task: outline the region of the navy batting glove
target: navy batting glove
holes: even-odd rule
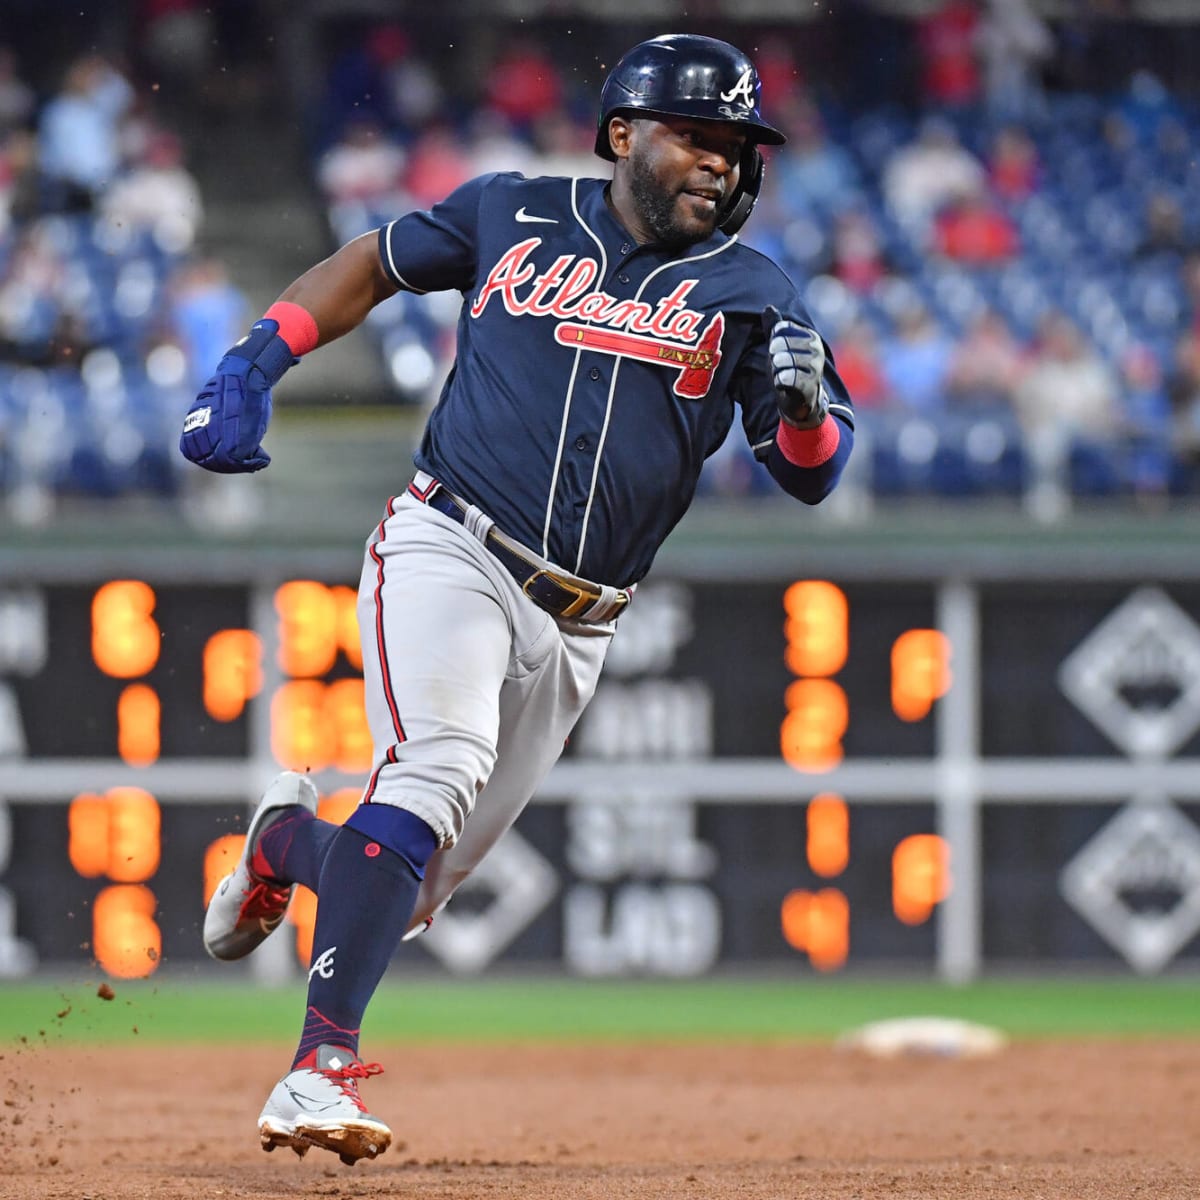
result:
[[[829,398],[822,382],[825,360],[824,345],[815,330],[783,318],[778,309],[769,305],[763,312],[763,328],[771,361],[772,381],[782,419],[797,429],[814,429],[826,419],[829,407]]]
[[[271,417],[271,389],[288,369],[298,361],[287,344],[278,334],[278,322],[269,318],[256,322],[249,334],[226,353],[213,375],[203,386],[184,420],[179,449],[187,459],[208,470],[219,473],[248,473],[266,468],[271,458],[260,446]]]

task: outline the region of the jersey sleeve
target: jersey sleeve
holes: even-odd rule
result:
[[[385,272],[399,288],[420,294],[432,291],[451,290],[466,291],[473,285],[477,271],[481,204],[489,183],[497,177],[495,173],[475,178],[462,185],[431,209],[413,211],[380,228],[378,232],[379,255]]]

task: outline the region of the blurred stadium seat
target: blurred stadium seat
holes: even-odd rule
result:
[[[1183,269],[1189,253],[1200,253],[1200,121],[1192,102],[1151,88],[1129,93],[1118,80],[1111,94],[1050,91],[1042,118],[1029,120],[1020,132],[1037,156],[1036,174],[1027,192],[996,192],[996,208],[1015,231],[1020,250],[1006,262],[984,266],[934,255],[923,222],[890,207],[882,184],[890,162],[920,135],[925,112],[914,106],[877,102],[853,108],[843,96],[815,89],[803,99],[837,153],[837,192],[806,191],[788,148],[773,169],[746,239],[774,255],[795,279],[817,323],[832,343],[858,319],[886,344],[907,304],[927,307],[937,331],[958,343],[981,313],[991,310],[1035,354],[1039,328],[1049,313],[1068,315],[1114,372],[1134,347],[1151,352],[1168,381],[1176,367],[1177,346],[1197,318]],[[174,276],[190,252],[167,231],[116,224],[96,211],[33,212],[0,226],[0,490],[40,486],[58,494],[174,496],[178,486],[173,424],[202,365],[179,359],[189,349],[165,319]],[[918,417],[897,394],[867,413],[871,487],[882,496],[1018,497],[1029,482],[1028,451],[1015,406],[962,411],[951,396]],[[389,141],[389,156],[372,156],[381,191],[354,191],[352,154],[348,190],[323,196],[331,243],[340,244],[411,207],[403,170],[432,126],[413,114],[412,81],[435,79],[416,32],[397,41],[381,66],[410,82],[390,99],[372,90],[372,133]],[[433,401],[452,355],[458,296],[402,296],[374,310],[368,323],[396,403],[419,405]],[[1147,476],[1145,446],[1134,436],[1073,440],[1063,481],[1079,496],[1129,496]],[[372,61],[372,23],[362,23],[359,43],[342,35],[329,49],[322,86],[330,100],[309,145],[314,186],[325,180],[319,166],[355,122],[362,150],[362,107],[346,98],[346,64]],[[479,120],[489,89],[485,85],[441,102],[436,135],[454,132],[465,160],[483,162],[489,149],[475,141],[486,128],[538,168],[538,120]],[[851,210],[877,239],[881,277],[873,286],[845,276],[833,255],[837,221]],[[937,114],[985,169],[1001,125],[981,102]],[[593,97],[562,59],[556,110],[558,163],[563,161],[562,130],[573,124],[586,135]],[[754,473],[729,466],[744,450],[725,450],[704,491],[755,495]],[[1179,214],[1174,244],[1163,243],[1150,215],[1156,203]],[[1163,467],[1174,495],[1190,492],[1194,471],[1179,458]]]

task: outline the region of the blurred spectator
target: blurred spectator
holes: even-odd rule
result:
[[[361,42],[355,42],[335,57],[327,72],[325,93],[314,112],[314,125],[320,130],[315,142],[322,148],[340,140],[348,123],[359,119],[372,120],[383,127],[390,127],[393,117],[390,106],[390,95],[385,80],[390,61],[395,55],[407,51],[408,38],[402,29],[392,26],[380,26],[370,31]]]
[[[857,172],[850,154],[828,138],[819,110],[809,99],[802,98],[781,109],[780,124],[789,137],[787,149],[773,164],[769,175],[774,177],[785,212],[792,214],[806,210],[827,214],[837,212],[858,185]]]
[[[1156,189],[1147,197],[1142,237],[1134,252],[1135,257],[1152,258],[1163,256],[1173,259],[1178,256],[1189,254],[1195,247],[1186,228],[1182,206],[1174,195],[1164,189]]]
[[[140,47],[149,67],[162,81],[171,85],[161,90],[167,99],[191,97],[210,66],[216,39],[216,30],[211,3],[206,0],[142,0],[139,13]],[[184,97],[175,97],[181,89]]]
[[[991,133],[982,163],[959,142],[954,123],[934,115],[878,169],[878,161],[905,126],[887,113],[820,109],[804,89],[793,43],[763,39],[758,59],[776,121],[790,134],[789,146],[770,160],[762,199],[744,236],[808,281],[821,274],[837,364],[860,406],[936,409],[1013,404],[1033,437],[1092,437],[1128,487],[1148,498],[1162,493],[1167,449],[1200,475],[1200,250],[1190,191],[1200,130],[1193,111],[1147,70],[1134,71],[1120,96],[1062,96],[1064,122],[1037,142],[1020,122],[1037,119],[1041,71],[1062,67],[1034,0],[928,1],[936,10],[920,27],[924,95],[959,110],[984,97],[990,122],[957,111],[953,119],[974,137]],[[92,342],[145,344],[129,305],[115,305],[116,283],[143,270],[108,228],[174,228],[159,244],[168,254],[193,243],[201,217],[200,198],[178,157],[178,143],[136,115],[128,81],[97,54],[78,59],[41,115],[10,51],[0,47],[0,251],[0,355],[28,363],[70,362]],[[376,200],[387,210],[432,204],[473,174],[495,168],[570,176],[603,174],[591,150],[594,128],[564,103],[572,76],[563,47],[522,40],[508,47],[485,78],[469,68],[443,86],[406,28],[387,20],[374,26],[331,75],[329,113],[341,133],[318,162],[317,179],[332,201]],[[1059,262],[1112,313],[1092,326],[1154,336],[1154,351],[1138,347],[1109,366],[1068,323],[1045,322],[1036,353],[1027,352],[995,311],[980,316],[956,344],[921,305],[891,306],[881,297],[902,283],[936,288],[937,310],[963,319],[986,296],[1025,334],[1063,281],[1052,278]],[[244,326],[247,303],[218,265],[199,261],[180,273],[170,289],[171,319],[189,359],[207,369]],[[139,0],[147,59],[185,75],[208,54],[190,32],[215,23],[200,0]],[[95,210],[106,223],[54,222],[58,233],[28,236],[40,208]],[[720,487],[741,495],[755,487],[747,462],[717,463]],[[1180,338],[1167,390],[1159,347],[1193,322],[1195,332]],[[1101,218],[1109,208],[1123,219],[1128,238],[1106,242]],[[1141,296],[1171,298],[1174,314],[1151,322]],[[405,317],[431,349],[442,326]],[[857,157],[828,135],[825,118],[847,129]],[[52,179],[46,202],[36,187],[38,150]],[[885,129],[874,157],[859,132]],[[882,337],[879,306],[889,312],[898,332]],[[240,8],[234,0],[218,0],[215,22]],[[965,267],[927,265],[932,251]],[[1100,309],[1080,297],[1079,318]],[[483,91],[487,100],[467,110],[466,99]],[[888,210],[873,208],[876,185]],[[978,270],[1011,261],[1012,270]],[[913,27],[896,19],[897,37]]]
[[[772,112],[778,116],[786,107],[802,98],[805,86],[802,68],[796,57],[791,39],[777,36],[766,36],[758,43],[754,55],[756,68],[762,88],[762,95],[771,97]]]
[[[91,291],[71,270],[55,235],[45,223],[32,223],[20,232],[0,285],[0,359],[42,366],[77,365],[96,340],[83,315]]]
[[[558,109],[544,115],[535,122],[532,131],[536,162],[531,173],[539,175],[574,178],[594,178],[602,172],[603,165],[593,152],[595,130],[590,124],[586,125],[573,119],[567,111]]]
[[[1200,334],[1189,330],[1177,344],[1174,364],[1168,390],[1172,413],[1171,424],[1171,441],[1173,453],[1183,472],[1192,491],[1200,490]]]
[[[167,331],[183,352],[187,365],[187,389],[194,392],[201,387],[211,372],[212,366],[243,334],[249,310],[248,300],[231,281],[223,264],[214,258],[200,258],[182,265],[167,283]]]
[[[121,165],[120,122],[133,104],[134,92],[128,80],[100,55],[88,54],[73,61],[67,70],[61,91],[43,108],[38,130],[40,166],[49,186],[57,189],[59,203],[52,206],[72,211],[89,210],[100,193],[115,177]]]
[[[1112,107],[1104,123],[1105,138],[1116,151],[1125,151],[1134,146],[1151,147],[1159,145],[1164,138],[1169,138],[1184,122],[1183,110],[1156,74],[1144,68],[1135,71],[1130,77],[1127,91]]]
[[[921,413],[941,411],[945,403],[945,386],[953,352],[953,342],[933,319],[927,308],[914,298],[899,313],[895,335],[884,342],[879,359],[891,406]]]
[[[404,174],[404,188],[418,208],[429,208],[474,175],[473,163],[461,140],[448,125],[438,124],[430,127],[412,147]]]
[[[975,41],[980,18],[977,5],[971,0],[945,0],[917,22],[916,37],[920,60],[920,93],[923,100],[933,107],[966,107],[978,100],[980,85],[979,66],[976,58]]]
[[[372,36],[371,50],[381,76],[389,119],[407,136],[414,136],[444,110],[445,91],[435,72],[428,62],[418,54],[406,32],[396,26],[383,26]]]
[[[830,261],[826,269],[853,291],[860,294],[867,294],[889,273],[881,233],[868,210],[855,208],[842,212],[835,219],[829,247]]]
[[[517,137],[511,123],[504,115],[493,109],[483,108],[475,112],[468,123],[464,147],[471,160],[471,175],[479,175],[497,171],[515,171],[528,176],[533,173],[536,163],[536,156],[528,140]]]
[[[1021,346],[1001,316],[993,310],[985,310],[975,320],[955,348],[946,380],[947,395],[955,407],[966,409],[986,407],[1011,406],[1026,369],[1025,355]]]
[[[882,185],[887,204],[895,216],[913,230],[927,229],[934,215],[943,205],[966,196],[979,194],[986,184],[983,164],[961,145],[954,127],[943,118],[929,117],[922,122],[916,140],[898,149],[884,165]]]
[[[38,190],[36,137],[25,129],[15,129],[0,137],[0,237],[4,236],[14,222],[30,217],[37,211],[39,201]]]
[[[878,409],[887,402],[887,390],[879,362],[878,342],[872,327],[867,321],[857,320],[848,325],[832,346],[837,370],[854,401],[856,407],[862,409]]]
[[[1200,251],[1193,250],[1187,254],[1179,269],[1193,333],[1200,337]]]
[[[1145,345],[1133,345],[1123,357],[1121,364],[1121,394],[1122,430],[1126,444],[1125,481],[1135,496],[1143,500],[1154,500],[1165,496],[1170,482],[1172,423],[1171,406],[1161,364],[1153,351]]]
[[[979,24],[976,34],[976,50],[983,67],[985,101],[988,113],[995,120],[1029,123],[1042,120],[1046,108],[1040,73],[1054,52],[1054,39],[1049,27],[1031,7],[1028,0],[988,0],[988,11]]]
[[[1072,321],[1062,313],[1052,312],[1040,322],[1038,340],[1029,369],[1016,394],[1017,410],[1023,427],[1031,436],[1046,438],[1058,446],[1075,435],[1101,442],[1113,441],[1119,428],[1120,416],[1117,405],[1117,382],[1110,368],[1090,347]]]
[[[203,211],[199,184],[185,165],[182,143],[174,133],[159,131],[149,139],[140,162],[117,178],[100,199],[100,209],[103,216],[112,226],[136,233],[149,233],[161,251],[174,255],[185,254],[193,245],[201,223]]]
[[[334,202],[357,201],[373,202],[391,197],[399,190],[406,161],[406,153],[388,133],[378,118],[364,112],[348,121],[339,140],[322,155],[317,164],[317,180],[325,196]]]
[[[35,109],[36,98],[33,89],[21,79],[16,55],[12,49],[6,46],[0,46],[0,140],[10,131],[28,127]]]
[[[988,183],[992,193],[1004,201],[1017,201],[1026,199],[1036,191],[1041,183],[1043,171],[1036,144],[1027,131],[1018,126],[1008,125],[999,130],[992,141],[987,160]]]
[[[561,107],[564,99],[564,91],[559,65],[536,39],[525,35],[511,39],[487,72],[484,82],[485,104],[503,114],[520,131],[528,131],[538,119]]]
[[[418,135],[425,126],[445,111],[445,91],[429,64],[415,52],[410,34],[399,24],[388,22],[371,27],[364,39],[338,57],[329,72],[326,96],[319,110],[318,119],[324,127],[321,141],[328,143],[341,137],[344,124],[358,117],[372,118],[384,128],[395,131],[405,141]]]
[[[1050,312],[1041,319],[1032,365],[1016,394],[1016,407],[1031,468],[1031,485],[1025,496],[1031,510],[1045,519],[1060,516],[1067,496],[1116,494],[1121,488],[1122,414],[1118,404],[1118,381],[1107,363],[1095,353],[1069,318],[1060,312]]]
[[[1196,334],[1200,334],[1200,250],[1192,250],[1187,253],[1180,265],[1180,281],[1183,285],[1183,300],[1187,307],[1188,317]]]
[[[981,194],[959,198],[937,214],[934,227],[934,250],[953,260],[980,267],[1004,262],[1012,258],[1019,249],[1017,231],[1011,220],[989,199]]]

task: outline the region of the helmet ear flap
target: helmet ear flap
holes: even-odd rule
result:
[[[762,184],[764,169],[763,157],[756,144],[747,142],[743,149],[739,167],[739,183],[727,203],[719,225],[720,230],[730,236],[737,233],[749,217],[756,203]]]

